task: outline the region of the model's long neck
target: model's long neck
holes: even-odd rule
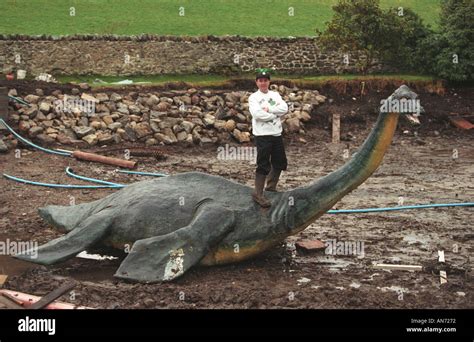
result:
[[[370,134],[364,143],[358,151],[347,163],[337,170],[309,185],[297,188],[288,192],[289,200],[289,209],[288,214],[293,217],[286,218],[290,223],[291,234],[301,231],[305,228],[317,218],[322,215],[344,196],[365,181],[378,167],[381,163],[383,157],[391,143],[397,125],[399,113],[380,113],[375,126]]]

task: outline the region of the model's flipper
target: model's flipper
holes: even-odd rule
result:
[[[120,266],[115,276],[121,278],[144,282],[170,281],[180,276],[191,267],[199,262],[209,251],[215,245],[234,228],[234,215],[232,211],[212,203],[201,205],[197,211],[191,223],[186,226],[166,235],[139,240],[135,242],[129,254]]]
[[[51,241],[41,246],[36,250],[29,250],[21,254],[14,255],[16,258],[40,264],[48,265],[60,262],[72,257],[85,250],[96,243],[107,233],[114,216],[113,210],[107,209],[95,214],[85,220],[74,229],[66,235]]]
[[[94,208],[97,201],[89,203],[84,203],[72,206],[60,206],[52,205],[40,208],[38,210],[39,215],[50,224],[57,228],[61,231],[65,232],[69,232],[73,230],[84,218],[89,216],[92,208]]]

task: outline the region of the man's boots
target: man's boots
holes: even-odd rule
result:
[[[267,178],[267,185],[265,189],[266,191],[277,192],[276,187],[279,180],[280,174],[281,174],[281,170],[276,170],[272,167],[270,172]]]
[[[255,185],[255,189],[252,195],[253,200],[257,203],[263,208],[267,208],[271,206],[271,202],[263,196],[263,189],[265,185],[266,177],[267,176],[257,173],[256,172]]]

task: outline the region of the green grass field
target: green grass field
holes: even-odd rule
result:
[[[161,75],[139,76],[98,76],[94,75],[80,76],[64,76],[58,75],[56,78],[59,82],[64,83],[72,82],[77,83],[86,82],[94,88],[107,87],[121,87],[122,85],[112,83],[126,80],[132,80],[135,84],[146,83],[149,85],[158,85],[170,82],[185,82],[192,86],[206,87],[213,86],[215,87],[222,86],[228,81],[234,78],[221,75],[207,74],[204,75],[192,74],[190,75]],[[416,82],[416,81],[425,82],[436,80],[433,77],[421,75],[397,74],[358,75],[349,74],[337,75],[303,76],[291,74],[277,74],[272,77],[272,81],[278,83],[279,80],[292,80],[305,85],[319,85],[329,81],[345,81],[357,80],[361,81],[368,80],[401,80]],[[255,76],[253,73],[240,75],[238,76],[239,80],[244,78],[253,80]],[[97,78],[108,83],[94,83]]]
[[[38,35],[45,34],[57,35],[78,34],[107,34],[130,35],[149,33],[164,35],[208,35],[281,36],[313,36],[316,28],[322,30],[332,15],[332,7],[338,0],[0,0],[0,12],[2,16],[0,23],[0,34],[13,34],[17,33]],[[427,23],[436,28],[440,9],[439,0],[381,0],[382,7],[397,7],[411,8],[421,16]],[[75,16],[70,15],[71,6],[75,8]],[[184,7],[184,15],[180,17],[180,7]],[[289,16],[290,6],[294,11],[294,16]]]

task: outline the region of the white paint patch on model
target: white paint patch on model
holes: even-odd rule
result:
[[[119,258],[117,257],[109,256],[105,255],[95,254],[89,254],[85,251],[84,251],[80,253],[75,257],[86,259],[99,260],[114,260]]]
[[[162,278],[166,281],[167,281],[171,280],[183,274],[184,272],[183,261],[184,263],[184,252],[182,248],[179,249],[170,251],[169,254],[170,254],[170,258],[165,268],[164,277]]]

